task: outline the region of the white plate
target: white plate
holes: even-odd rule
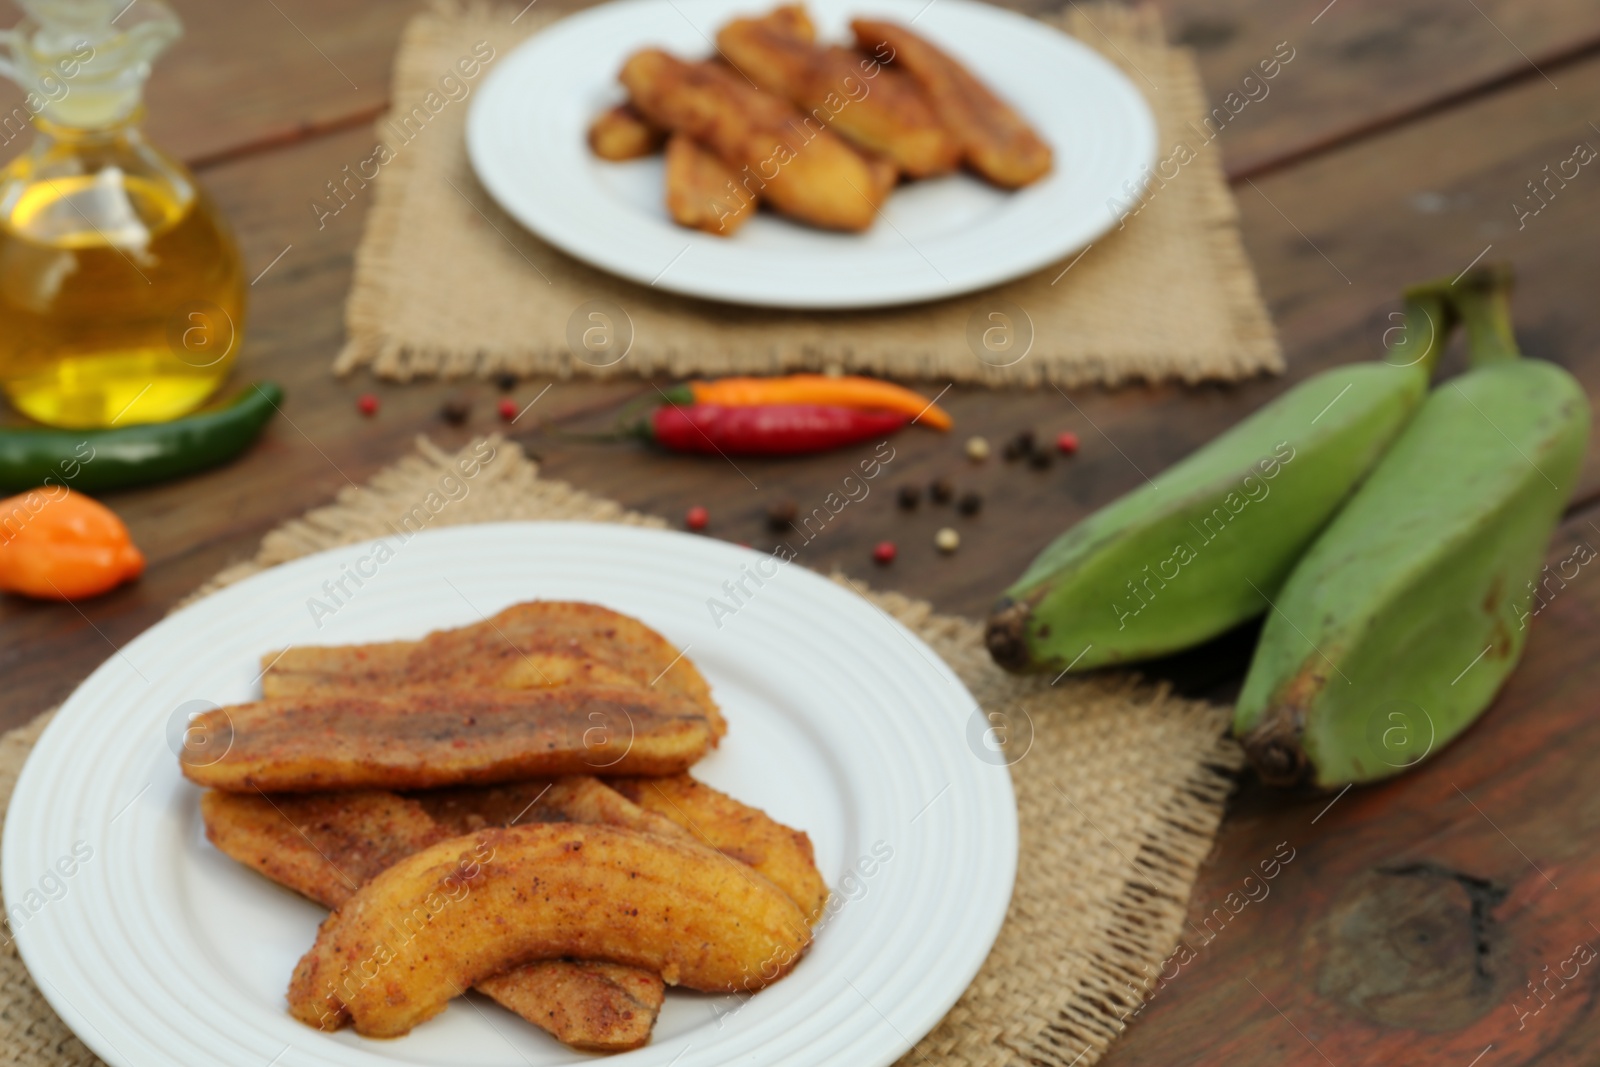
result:
[[[778,0],[619,0],[564,18],[498,60],[471,103],[467,126],[468,155],[482,184],[508,213],[545,240],[579,259],[634,281],[685,294],[743,304],[805,308],[875,307],[934,299],[990,286],[1047,266],[1087,245],[1117,221],[1113,202],[1131,202],[1156,154],[1155,121],[1142,95],[1120,71],[1088,47],[1037,20],[970,0],[807,0],[821,39],[847,41],[849,18],[868,14],[915,23],[915,29],[966,63],[1031,122],[1055,151],[1055,171],[1035,185],[1009,194],[961,173],[897,189],[871,231],[857,235],[824,233],[762,212],[730,239],[676,227],[665,212],[661,158],[612,164],[593,157],[585,142],[586,127],[596,114],[625,97],[615,77],[630,53],[654,45],[688,58],[709,55],[717,29],[733,16],[770,10]]]
[[[585,599],[637,616],[686,650],[706,676],[731,725],[723,746],[696,769],[707,781],[812,834],[821,871],[842,904],[791,976],[745,1001],[671,992],[650,1046],[614,1059],[627,1067],[707,1067],[714,1063],[885,1066],[931,1029],[971,980],[997,934],[1010,895],[1016,856],[1015,810],[1008,772],[967,740],[977,715],[971,695],[925,645],[866,601],[795,565],[785,566],[732,615],[713,620],[706,604],[765,556],[709,539],[612,525],[519,523],[461,527],[388,540],[395,553],[317,628],[307,603],[369,554],[361,545],[321,553],[252,577],[166,619],[110,658],[68,700],[26,763],[4,827],[4,891],[20,952],[47,999],[90,1048],[115,1067],[376,1067],[389,1064],[540,1065],[590,1061],[475,994],[398,1041],[319,1033],[289,1018],[283,997],[295,961],[312,943],[322,911],[216,852],[204,841],[195,788],[181,778],[169,733],[191,700],[230,703],[254,697],[257,655],[291,642],[332,644],[420,636],[532,598]]]

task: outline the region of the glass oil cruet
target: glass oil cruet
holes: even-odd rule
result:
[[[27,97],[10,115],[0,114],[0,152],[29,119],[35,130],[32,144],[0,171],[0,386],[14,407],[39,422],[68,427],[97,427],[169,420],[198,407],[227,376],[240,346],[245,293],[242,262],[230,231],[185,166],[148,144],[140,129],[143,87],[153,59],[182,34],[181,22],[158,0],[17,0],[27,16],[9,31],[0,31],[0,71],[21,85]]]

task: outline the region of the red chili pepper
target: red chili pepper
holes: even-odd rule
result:
[[[826,405],[786,404],[751,407],[732,407],[710,404],[681,405],[665,404],[653,410],[642,430],[644,436],[671,451],[735,455],[794,455],[816,452],[851,444],[890,433],[903,427],[909,417],[902,412],[866,411]]]

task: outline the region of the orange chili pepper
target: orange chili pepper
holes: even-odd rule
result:
[[[48,489],[38,489],[0,501],[0,590],[42,599],[75,600],[99,595],[143,573],[145,558],[132,543],[127,528],[114,513],[92,499],[58,486]]]
[[[818,374],[795,374],[778,377],[735,377],[687,383],[688,398],[671,398],[676,402],[741,407],[787,404],[810,404],[881,410],[906,414],[908,418],[939,430],[946,430],[953,424],[949,414],[914,391],[890,382],[861,376],[830,376]]]

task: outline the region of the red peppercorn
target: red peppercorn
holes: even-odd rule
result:
[[[879,565],[887,565],[893,562],[897,554],[896,545],[891,541],[882,541],[876,545],[873,551],[873,558]]]
[[[685,522],[688,529],[694,531],[703,530],[709,523],[709,512],[704,506],[696,505],[686,511]]]
[[[1056,444],[1058,449],[1061,453],[1069,455],[1075,453],[1079,446],[1079,440],[1077,435],[1069,431],[1065,431],[1058,435]]]
[[[498,412],[502,420],[509,422],[514,420],[519,413],[519,409],[515,400],[507,396],[498,402]]]
[[[358,399],[357,404],[358,409],[363,415],[370,416],[376,413],[379,407],[379,400],[373,393],[362,394]]]

